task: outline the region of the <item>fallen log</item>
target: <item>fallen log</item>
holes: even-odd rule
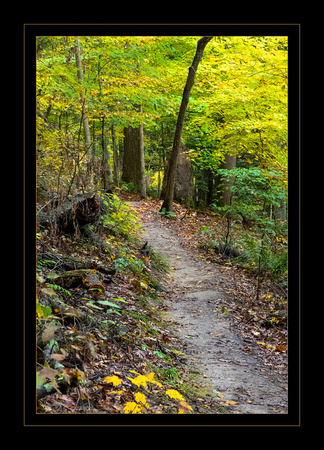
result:
[[[86,225],[95,223],[99,218],[102,212],[101,201],[97,198],[96,194],[93,194],[89,197],[85,197],[81,194],[71,198],[67,198],[61,205],[56,202],[51,202],[51,208],[47,208],[46,211],[42,208],[37,215],[37,224],[45,227],[50,227],[56,233],[63,232],[69,234],[79,234],[82,232],[82,228]]]
[[[80,286],[84,287],[85,289],[90,290],[92,295],[96,296],[101,295],[105,292],[105,288],[104,283],[105,279],[104,275],[96,270],[92,269],[82,269],[78,270],[74,270],[63,273],[59,277],[55,279],[56,284],[68,289],[73,288]]]
[[[60,255],[56,253],[52,252],[45,252],[37,251],[37,261],[41,266],[45,266],[51,268],[58,269],[58,271],[65,271],[81,269],[94,269],[98,271],[107,275],[115,275],[116,269],[112,267],[108,268],[103,266],[96,262],[90,259],[77,258],[70,255]]]
[[[57,222],[59,227],[63,232],[68,233],[73,233],[80,232],[80,228],[85,225],[95,223],[99,219],[100,213],[100,204],[94,193],[91,197],[80,200],[76,202],[72,202],[71,207],[66,211],[59,215]]]

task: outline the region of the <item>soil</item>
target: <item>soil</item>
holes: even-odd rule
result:
[[[167,285],[169,296],[166,317],[183,345],[184,351],[188,357],[190,371],[187,389],[193,389],[195,395],[214,397],[218,399],[218,404],[224,405],[224,411],[234,414],[287,414],[287,381],[281,374],[273,370],[258,351],[258,344],[249,342],[248,345],[234,328],[231,315],[225,307],[229,299],[222,287],[227,285],[226,273],[222,273],[216,264],[209,264],[190,248],[181,244],[178,234],[170,226],[166,227],[166,221],[158,216],[152,221],[142,223],[145,234],[143,238],[153,248],[168,259],[173,270],[172,279]],[[129,202],[134,209],[139,206],[139,202]]]

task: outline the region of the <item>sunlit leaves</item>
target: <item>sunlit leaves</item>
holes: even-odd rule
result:
[[[192,108],[197,113],[201,104],[204,109],[204,114],[194,114],[186,132],[191,134],[197,130],[203,131],[208,123],[208,130],[203,137],[202,146],[217,147],[227,152],[229,146],[237,152],[244,152],[248,149],[251,153],[260,155],[263,160],[270,159],[279,162],[282,166],[286,165],[287,119],[287,37],[255,37],[220,37],[210,42],[209,54],[204,55],[193,91],[194,101]]]
[[[116,376],[110,376],[106,377],[103,381],[107,383],[113,383],[113,386],[116,386],[122,383],[120,379]]]
[[[172,389],[173,390],[167,390],[166,393],[170,398],[176,399],[183,400],[183,398],[181,394],[177,391]]]
[[[124,407],[123,409],[124,413],[128,414],[130,413],[132,414],[141,413],[141,412],[143,408],[141,405],[135,402],[127,402]]]

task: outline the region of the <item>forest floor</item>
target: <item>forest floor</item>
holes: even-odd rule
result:
[[[287,338],[285,330],[265,329],[267,300],[276,295],[271,289],[272,285],[263,285],[260,304],[256,305],[252,297],[255,291],[255,281],[231,263],[216,264],[211,253],[197,247],[193,241],[199,230],[197,226],[212,222],[206,213],[193,212],[193,217],[186,219],[186,210],[178,205],[174,221],[157,214],[161,206],[161,201],[152,201],[148,204],[143,201],[130,201],[131,206],[140,213],[144,231],[144,240],[168,259],[173,271],[172,281],[168,283],[168,308],[165,315],[182,343],[184,352],[189,358],[191,369],[189,378],[196,381],[191,386],[191,392],[196,398],[207,397],[222,399],[218,403],[227,407],[227,411],[234,414],[270,414],[287,413],[287,399],[286,354]]]
[[[131,242],[101,229],[97,232],[99,237],[107,239],[112,262],[117,268],[101,297],[92,296],[91,292],[81,287],[70,288],[68,293],[54,284],[64,270],[63,263],[70,256],[100,266],[107,266],[107,253],[98,243],[66,235],[52,235],[45,230],[38,234],[38,252],[43,253],[49,266],[38,265],[38,297],[40,305],[50,296],[56,305],[48,317],[38,316],[38,380],[51,381],[54,389],[38,401],[38,413],[52,414],[63,413],[117,414],[122,413],[175,414],[183,413],[206,414],[258,414],[262,413],[281,414],[287,412],[287,347],[286,314],[271,322],[277,312],[286,309],[286,298],[282,289],[266,280],[261,286],[259,303],[255,301],[256,283],[255,276],[227,259],[223,260],[209,248],[198,246],[202,239],[200,232],[202,226],[217,226],[221,234],[224,223],[210,211],[201,212],[190,210],[176,204],[174,219],[169,219],[158,214],[162,201],[154,199],[141,200],[138,194],[120,190],[118,196],[128,203],[142,223],[142,241]],[[140,247],[146,240],[158,255],[144,255]],[[173,270],[170,274],[165,270],[161,255],[167,258]],[[52,352],[48,365],[43,355]],[[54,366],[55,361],[61,363],[61,369]]]

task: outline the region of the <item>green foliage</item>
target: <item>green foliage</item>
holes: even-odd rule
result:
[[[249,230],[244,232],[243,236],[239,241],[242,251],[236,258],[257,273],[259,277],[263,272],[268,272],[273,279],[280,277],[287,272],[287,253],[285,236],[287,235],[287,221],[275,219],[274,209],[287,201],[287,191],[285,177],[279,172],[256,167],[238,168],[228,170],[219,170],[219,174],[222,180],[226,180],[231,175],[235,175],[235,182],[231,189],[232,197],[231,204],[223,207],[214,207],[226,217],[227,223],[227,231],[225,236],[221,238],[219,244],[223,249],[230,246],[232,241],[232,231],[234,223],[241,222],[245,228]],[[202,230],[203,233],[209,233],[211,230]],[[282,242],[278,249],[278,241]]]
[[[36,312],[38,317],[45,317],[45,318],[49,316],[52,312],[52,308],[48,306],[44,306],[41,304],[39,302],[38,297],[36,300]]]
[[[283,175],[273,170],[269,170],[256,167],[250,168],[235,168],[230,170],[220,169],[218,172],[222,180],[226,180],[231,176],[235,176],[235,184],[230,188],[233,196],[232,204],[228,207],[222,208],[230,213],[246,216],[251,220],[256,220],[261,224],[269,215],[269,208],[272,206],[280,206],[281,202],[287,201],[286,185],[286,181]]]
[[[113,153],[110,129],[114,125],[117,144],[123,141],[123,127],[144,125],[145,157],[147,172],[156,190],[157,181],[154,177],[172,144],[175,124],[188,69],[196,49],[197,36],[80,36],[81,54],[83,70],[83,86],[79,83],[74,51],[77,40],[76,36],[37,36],[37,168],[39,193],[47,189],[65,193],[71,187],[97,188],[101,181],[102,142],[104,141],[109,157],[109,167],[113,167]],[[196,75],[195,83],[191,92],[183,133],[183,140],[192,150],[191,157],[198,180],[203,182],[198,173],[209,168],[214,174],[229,148],[239,156],[247,155],[252,159],[273,164],[284,170],[287,165],[287,36],[217,36],[209,43]],[[84,112],[88,116],[91,133],[91,150],[85,149],[85,139],[80,126]],[[140,113],[134,106],[139,104],[143,107]],[[129,191],[137,188],[133,185],[128,185]]]
[[[56,284],[54,284],[46,283],[46,286],[54,290],[55,291],[59,291],[70,296],[71,296],[71,293],[66,289]]]
[[[121,202],[119,198],[115,195],[111,195],[111,199],[109,200],[109,204],[110,212],[102,217],[103,226],[109,230],[109,232],[113,233],[117,236],[120,235],[129,238],[135,238],[138,233],[140,227],[139,222],[136,216],[132,213],[130,208],[128,204]]]
[[[166,208],[163,208],[162,210],[157,213],[169,219],[173,219],[175,216],[175,214],[171,211],[167,211]]]

